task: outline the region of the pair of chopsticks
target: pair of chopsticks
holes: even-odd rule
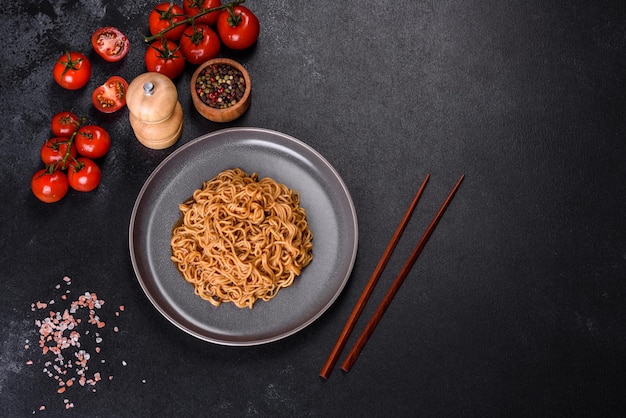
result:
[[[338,360],[340,354],[344,347],[372,292],[391,256],[423,192],[430,177],[428,173],[393,235],[387,247],[354,308],[320,373],[320,377],[327,379]],[[465,176],[461,175],[454,187],[430,223],[408,259],[364,329],[351,350],[342,364],[341,369],[345,372],[349,371],[367,342],[394,297],[413,266],[458,189]]]

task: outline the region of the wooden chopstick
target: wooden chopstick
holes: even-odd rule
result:
[[[427,174],[421,186],[417,192],[401,221],[396,229],[381,258],[345,325],[329,356],[320,373],[320,377],[327,379],[336,363],[341,352],[345,346],[349,337],[369,298],[374,288],[393,252],[423,192],[431,174]]]
[[[341,366],[342,371],[348,372],[351,368],[391,302],[404,280],[407,276],[418,257],[434,230],[436,226],[459,187],[465,175],[461,176],[452,190],[429,225],[399,274],[378,307]]]

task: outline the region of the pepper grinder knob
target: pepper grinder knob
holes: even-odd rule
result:
[[[144,94],[150,96],[154,93],[155,87],[154,89],[154,85],[152,82],[148,81],[143,86]]]

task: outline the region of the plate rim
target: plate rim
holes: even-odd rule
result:
[[[204,341],[221,345],[232,346],[249,346],[265,344],[286,338],[306,328],[322,316],[335,302],[344,289],[352,273],[357,255],[359,231],[357,214],[352,197],[343,179],[337,171],[323,155],[306,143],[290,135],[272,129],[253,127],[231,127],[216,130],[199,136],[178,147],[163,159],[152,171],[143,184],[134,202],[129,223],[129,248],[134,275],[141,287],[143,292],[156,310],[173,325],[190,335]],[[354,243],[345,275],[336,291],[323,307],[306,321],[287,331],[265,338],[244,341],[215,338],[195,331],[176,320],[164,309],[149,290],[146,282],[140,271],[135,251],[134,233],[137,214],[143,202],[142,199],[153,181],[170,162],[187,149],[212,137],[226,135],[234,132],[238,134],[252,132],[280,137],[305,149],[321,162],[332,174],[339,185],[348,205],[354,229],[353,237]],[[249,138],[270,144],[269,140],[258,138]]]

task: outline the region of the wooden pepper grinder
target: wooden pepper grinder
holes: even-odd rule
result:
[[[172,146],[179,138],[182,131],[183,116],[182,107],[178,99],[177,90],[174,84],[168,77],[156,72],[147,72],[136,77],[130,84],[127,91],[127,104],[130,114],[130,123],[139,142],[152,149],[162,149]]]

